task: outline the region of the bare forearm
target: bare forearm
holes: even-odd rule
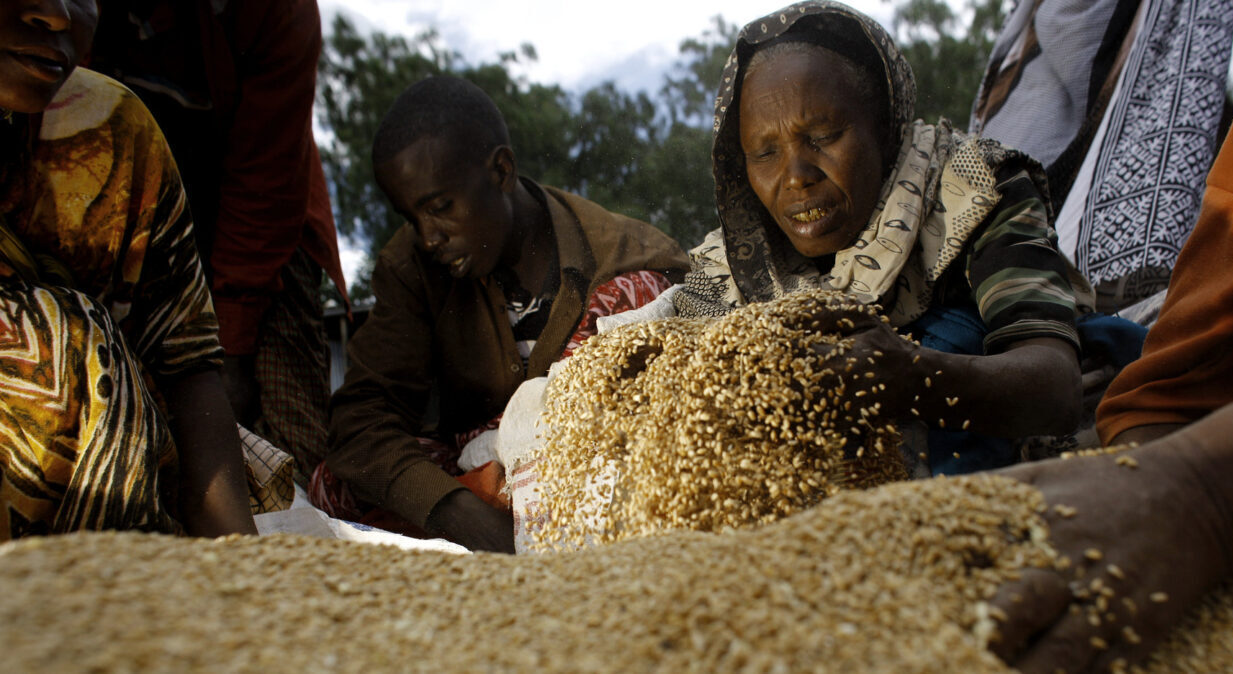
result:
[[[218,374],[214,372],[203,372],[159,383],[167,404],[180,463],[180,503],[181,515],[187,533],[198,536],[216,536],[234,533],[257,534],[249,504],[241,449],[233,415]]]
[[[1233,403],[1213,412],[1206,417],[1151,445],[1141,448],[1136,451],[1175,452],[1190,472],[1195,482],[1202,486],[1204,495],[1210,504],[1213,514],[1214,537],[1223,544],[1223,568],[1226,575],[1233,572]]]
[[[1059,339],[1025,340],[1002,354],[974,356],[951,354],[921,349],[922,360],[927,366],[929,380],[916,407],[924,421],[950,429],[965,429],[1000,437],[1016,437],[1034,435],[1059,435],[1073,431],[1078,422],[1081,409],[1082,384],[1078,362],[1072,348]]]
[[[472,550],[513,553],[514,547],[512,515],[489,505],[464,487],[444,497],[433,510],[427,522],[429,529]]]
[[[1102,455],[1026,463],[1002,472],[1038,487],[1050,507],[1040,512],[1048,525],[1051,546],[1072,562],[1071,567],[1048,570],[1030,570],[1000,590],[993,602],[1006,614],[993,649],[1023,673],[1052,672],[1063,666],[1069,671],[1108,671],[1114,660],[1140,661],[1211,587],[1233,571],[1233,404],[1173,434],[1115,456]],[[1093,625],[1081,614],[1067,610],[1079,600],[1071,588],[1084,574],[1114,588],[1123,601],[1109,607],[1111,618]],[[1127,627],[1142,638],[1125,639]],[[1152,606],[1152,611],[1130,610],[1135,606]],[[1089,553],[1093,548],[1101,552],[1097,561]],[[1096,636],[1106,645],[1095,648]]]

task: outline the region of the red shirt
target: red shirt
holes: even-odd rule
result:
[[[163,0],[143,14],[144,22],[134,23],[124,2],[105,2],[91,66],[117,76],[145,99],[169,138],[186,179],[220,327],[220,340],[229,356],[255,353],[260,320],[282,285],[281,271],[298,248],[303,248],[346,296],[329,196],[312,128],[316,67],[323,40],[316,0],[269,0],[265,2],[198,0],[191,3]]]

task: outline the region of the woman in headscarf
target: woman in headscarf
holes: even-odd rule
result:
[[[90,46],[98,16],[96,0],[6,0],[0,4],[0,539],[87,529],[136,529],[208,535],[256,533],[249,507],[236,427],[218,376],[222,357],[214,312],[193,242],[191,221],[177,169],[157,125],[133,94],[112,80],[75,67]]]
[[[933,472],[962,472],[1008,464],[1017,458],[1006,438],[1073,432],[1081,414],[1080,341],[1074,324],[1088,286],[1056,249],[1043,174],[1035,160],[993,141],[961,135],[944,119],[933,125],[913,120],[915,85],[910,68],[887,33],[872,19],[836,2],[803,2],[748,24],[726,66],[716,107],[713,159],[720,227],[692,252],[694,270],[673,300],[678,315],[720,315],[741,304],[767,300],[806,288],[832,288],[880,305],[890,325],[919,339],[920,347],[901,339],[885,324],[873,322],[852,328],[859,353],[875,353],[886,389],[877,398],[884,416],[907,418],[914,412],[934,429],[928,441]]]

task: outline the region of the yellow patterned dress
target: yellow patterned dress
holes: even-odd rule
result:
[[[6,168],[0,194],[0,541],[32,534],[91,529],[138,529],[174,531],[175,450],[155,386],[156,381],[218,367],[221,362],[216,320],[193,240],[191,221],[179,175],[161,132],[139,100],[120,84],[95,73],[78,68],[37,122],[17,165]]]

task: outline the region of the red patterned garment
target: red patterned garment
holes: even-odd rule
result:
[[[651,302],[673,284],[664,274],[652,271],[637,271],[622,274],[597,287],[589,299],[585,313],[559,360],[567,358],[587,339],[597,333],[597,318],[612,315],[639,308]],[[322,462],[313,473],[307,494],[311,503],[333,517],[354,520],[365,510],[344,482],[337,479]],[[496,429],[502,418],[499,414],[488,422],[471,430],[454,434],[450,443],[428,438],[417,438],[423,445],[432,449],[432,458],[452,475],[466,477],[457,466],[457,459],[466,444],[486,431]],[[470,488],[476,482],[463,480]],[[489,494],[478,494],[483,498],[494,496]],[[480,467],[471,472],[482,471],[485,467]]]
[[[612,315],[639,308],[651,302],[672,285],[665,275],[653,271],[638,271],[620,275],[598,287],[592,295],[583,318],[577,330],[568,343],[561,359],[568,358],[581,343],[597,332],[596,324],[598,317]]]

